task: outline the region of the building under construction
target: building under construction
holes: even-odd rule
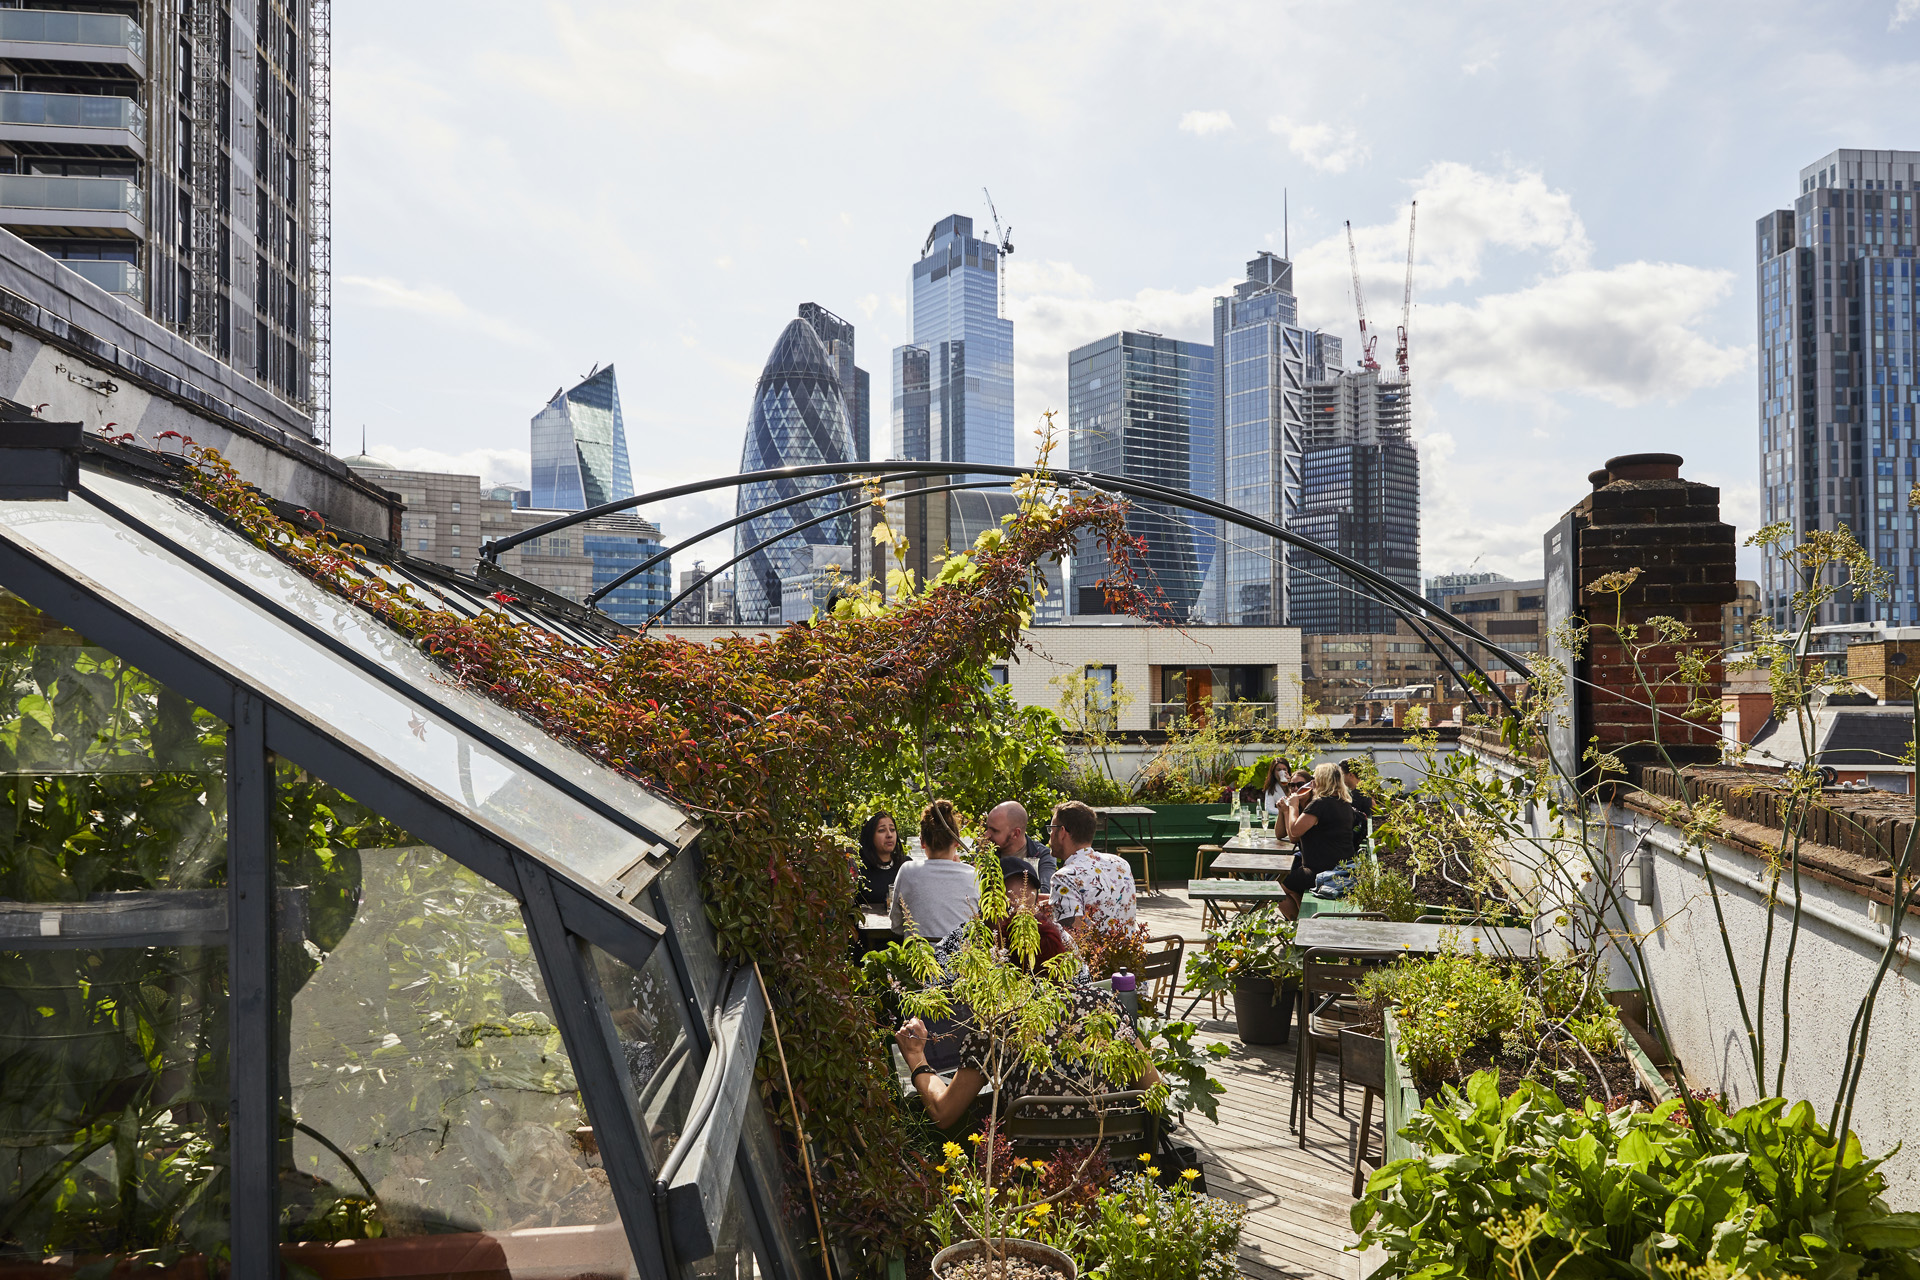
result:
[[[89,0],[89,10],[0,8],[0,225],[273,393],[310,420],[314,438],[329,441],[329,0]]]

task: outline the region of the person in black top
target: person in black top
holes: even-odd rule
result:
[[[891,813],[880,811],[870,816],[860,830],[860,881],[857,901],[861,906],[874,905],[883,908],[887,906],[896,875],[905,858],[900,848],[896,821]]]
[[[1339,764],[1325,763],[1315,768],[1310,786],[1290,792],[1287,801],[1287,836],[1295,842],[1298,852],[1294,868],[1283,881],[1288,897],[1280,903],[1283,912],[1290,920],[1298,917],[1302,895],[1312,886],[1316,873],[1333,869],[1356,853],[1355,830],[1356,814]]]
[[[1350,794],[1350,801],[1356,813],[1355,836],[1356,846],[1363,844],[1370,837],[1376,804],[1372,798],[1359,790],[1360,780],[1357,770],[1357,761],[1350,759],[1342,763],[1343,780]]]

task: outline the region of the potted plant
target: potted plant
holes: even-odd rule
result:
[[[976,1174],[958,1175],[967,1161],[957,1144],[949,1144],[943,1166],[951,1211],[973,1238],[946,1247],[933,1261],[936,1278],[973,1261],[977,1276],[1013,1276],[1012,1260],[1045,1266],[1064,1280],[1076,1280],[1076,1267],[1066,1253],[1019,1239],[1019,1222],[1067,1193],[1065,1186],[1051,1195],[1028,1199],[1017,1192],[1012,1161],[1001,1157],[1000,1114],[1027,1072],[1045,1070],[1051,1088],[1068,1085],[1070,1093],[1090,1098],[1111,1088],[1106,1082],[1150,1079],[1151,1058],[1142,1044],[1126,1030],[1117,1008],[1088,1010],[1074,989],[1081,961],[1071,949],[1040,964],[1040,925],[1030,912],[1012,909],[996,855],[984,850],[974,856],[980,888],[980,914],[966,926],[962,945],[945,961],[946,980],[899,996],[904,1015],[932,1019],[962,1016],[990,1047],[977,1066],[991,1091],[982,1159]],[[903,945],[909,969],[928,976],[939,971],[930,944],[918,938]],[[1169,1089],[1157,1083],[1147,1096],[1148,1105],[1164,1108]]]
[[[1294,951],[1295,923],[1285,918],[1276,907],[1269,906],[1236,917],[1210,939],[1210,946],[1188,958],[1185,990],[1206,995],[1231,995],[1238,1032],[1243,1044],[1278,1045],[1287,1043],[1301,969]]]

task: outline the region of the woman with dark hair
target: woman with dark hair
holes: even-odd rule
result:
[[[888,903],[897,873],[903,860],[896,823],[893,814],[880,810],[869,817],[860,829],[860,882],[857,900],[860,905],[885,907]]]

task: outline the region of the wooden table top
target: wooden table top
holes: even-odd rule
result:
[[[1209,872],[1250,872],[1272,874],[1284,874],[1292,870],[1296,859],[1292,852],[1256,851],[1230,847],[1215,857],[1208,865]]]
[[[1248,852],[1283,853],[1291,853],[1296,848],[1293,841],[1267,833],[1250,833],[1245,837],[1234,836],[1222,842],[1222,848],[1226,850],[1239,850]]]
[[[1408,923],[1344,918],[1338,914],[1323,914],[1300,920],[1296,934],[1296,945],[1303,949],[1322,947],[1384,952],[1406,951],[1430,954],[1439,952],[1443,946],[1443,935],[1451,935],[1461,950],[1472,950],[1477,942],[1479,951],[1497,955],[1533,956],[1535,939],[1530,929]]]
[[[890,917],[885,913],[863,912],[859,931],[875,933],[892,931]]]
[[[1276,882],[1229,879],[1207,879],[1189,882],[1187,889],[1189,899],[1206,900],[1226,900],[1265,901],[1277,899],[1285,894],[1283,886]]]
[[[1149,807],[1136,805],[1123,805],[1119,806],[1095,806],[1094,811],[1099,814],[1106,815],[1131,816],[1155,816],[1155,811]]]

